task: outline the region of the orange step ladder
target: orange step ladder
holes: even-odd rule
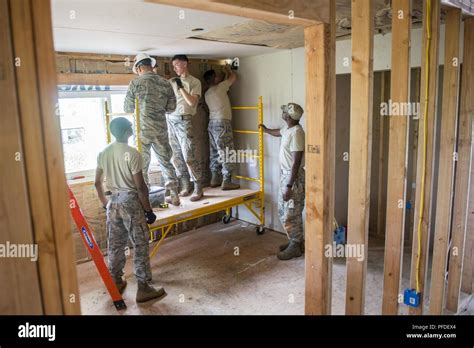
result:
[[[74,195],[69,186],[68,185],[69,199],[69,204],[72,216],[78,229],[80,235],[95,264],[100,275],[108,291],[117,310],[121,310],[126,309],[126,305],[112,278],[108,269],[105,263],[104,258],[96,242],[92,232],[82,212]]]

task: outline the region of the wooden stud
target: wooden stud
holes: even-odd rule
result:
[[[418,147],[417,166],[415,212],[411,266],[410,287],[416,289],[417,285],[417,277],[419,280],[419,290],[421,293],[421,299],[419,307],[409,307],[409,314],[422,314],[423,308],[424,287],[426,281],[429,245],[429,238],[431,223],[433,180],[434,151],[436,142],[435,133],[437,114],[438,63],[440,15],[440,5],[439,1],[431,1],[432,7],[430,15],[427,11],[427,2],[423,1],[423,21],[421,82],[420,115],[418,133],[419,142]],[[424,63],[426,58],[426,48],[428,43],[425,25],[429,14],[431,17],[431,40],[429,56],[429,63],[428,70]],[[423,176],[425,181],[424,196],[424,204],[422,210],[421,203],[422,180]],[[425,132],[424,128],[425,118],[427,119],[426,135],[427,139],[426,154],[424,150],[424,142]],[[427,72],[429,81],[429,93],[427,93],[425,84]],[[420,214],[422,214],[422,219],[421,230],[418,229],[418,225]],[[424,113],[425,103],[428,103],[428,113]],[[418,242],[418,232],[420,237],[421,243]],[[426,164],[425,173],[423,172],[424,164]],[[420,245],[420,252],[417,250]]]
[[[127,86],[137,75],[131,74],[94,74],[72,73],[57,73],[57,83],[61,85],[87,85],[114,86]]]
[[[335,85],[336,76],[335,69],[335,5],[332,1],[330,5],[331,19],[331,24],[318,24],[314,26],[305,28],[306,80],[306,105],[305,109],[306,119],[306,214],[305,227],[306,231],[305,246],[305,313],[312,315],[326,315],[331,313],[332,258],[325,255],[325,245],[332,245],[334,209],[335,140],[335,99],[336,90]]]
[[[53,208],[52,211],[53,225],[60,279],[64,314],[80,314],[80,305],[73,242],[73,236],[69,228],[70,218],[69,207],[62,149],[57,100],[57,86],[55,66],[55,58],[52,31],[50,0],[31,0],[33,26],[35,34],[36,66],[38,74],[38,85],[43,128],[44,143],[46,156],[46,164],[50,204]]]
[[[448,8],[445,28],[445,50],[443,88],[443,97],[441,123],[439,164],[438,173],[437,198],[433,255],[430,292],[430,314],[442,315],[445,291],[445,277],[447,266],[447,257],[450,232],[452,200],[454,167],[455,159],[456,132],[458,107],[460,56],[460,40],[461,10],[456,8]]]
[[[10,251],[10,246],[26,245],[30,252],[35,242],[32,230],[27,188],[24,152],[22,146],[22,136],[19,121],[15,75],[15,65],[18,61],[14,55],[11,40],[12,35],[11,28],[12,23],[15,19],[10,17],[8,0],[0,0],[0,91],[0,104],[2,108],[0,120],[0,152],[2,156],[0,163],[0,214],[2,221],[0,237],[0,243]],[[6,257],[1,259],[0,286],[0,313],[12,315],[35,315],[44,314],[42,306],[42,299],[36,262],[26,257]]]
[[[387,199],[385,245],[383,297],[382,314],[398,315],[398,300],[400,287],[404,237],[406,204],[407,139],[409,119],[412,115],[394,114],[390,113],[389,153],[388,160]],[[400,106],[410,104],[410,42],[411,20],[411,6],[410,1],[402,0],[392,0],[392,60],[391,83],[391,102],[398,107],[399,112],[404,108]]]
[[[330,12],[329,8],[332,0],[313,0],[309,1],[291,0],[278,0],[266,1],[244,0],[146,0],[146,2],[175,6],[179,9],[186,8],[219,13],[230,15],[236,15],[244,17],[276,23],[291,25],[311,26],[318,23],[324,23],[329,24],[330,20]]]
[[[346,314],[363,314],[365,302],[365,283],[367,263],[368,227],[369,223],[370,191],[371,152],[372,142],[373,90],[373,55],[374,1],[352,0],[352,56],[350,144],[349,179],[348,210],[348,236],[347,247],[362,248],[364,255],[361,261],[356,257],[347,257]]]
[[[468,204],[471,211],[474,206],[469,200],[469,192],[473,193],[470,183],[472,160],[472,126],[474,115],[474,18],[467,18],[464,22],[464,29],[463,62],[461,80],[461,90],[457,158],[457,167],[455,181],[455,193],[453,207],[452,240],[452,246],[450,253],[446,308],[457,313],[459,302],[461,279],[463,268],[468,271],[466,275],[466,292],[472,292],[472,262],[470,258],[472,254],[472,239],[474,229],[471,224],[467,224],[468,214]],[[465,254],[469,256],[468,261],[463,265]]]
[[[380,112],[378,114],[379,126],[379,136],[378,149],[379,153],[378,160],[378,182],[377,205],[377,235],[383,239],[385,235],[386,215],[387,178],[387,157],[386,144],[388,139],[385,135],[385,131],[387,127],[386,117]],[[382,71],[381,76],[381,102],[388,102],[390,95],[390,72],[386,71]],[[382,110],[378,107],[379,111]]]
[[[416,178],[417,158],[418,150],[418,121],[419,113],[416,118],[412,118],[409,127],[410,131],[413,131],[413,136],[411,150],[411,173],[410,184],[407,188],[407,193],[409,193],[410,200],[411,204],[411,208],[409,211],[408,223],[407,224],[408,240],[412,241],[413,236],[414,216],[414,202],[416,195],[416,185],[413,185],[414,181]],[[420,90],[421,68],[414,68],[413,71],[414,89],[413,100],[417,103],[420,99]]]
[[[37,75],[35,61],[33,30],[31,20],[31,10],[29,0],[16,0],[10,2],[13,33],[14,55],[20,59],[19,64],[15,70],[16,74],[21,126],[21,131],[23,135],[24,153],[30,203],[30,207],[32,215],[35,240],[38,245],[39,256],[38,261],[41,280],[41,289],[43,296],[43,303],[45,314],[62,314],[61,291],[58,276],[58,269],[56,261],[56,250],[54,242],[54,234],[52,228],[51,208],[48,198],[48,188],[45,184],[46,170],[41,119],[37,86]]]

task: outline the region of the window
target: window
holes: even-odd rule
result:
[[[61,129],[66,173],[85,171],[95,169],[97,156],[100,150],[106,146],[106,134],[104,118],[103,102],[103,98],[60,98],[59,101]]]
[[[126,87],[108,87],[104,90],[99,86],[93,89],[87,88],[72,88],[78,86],[59,86],[59,102],[60,118],[65,166],[65,170],[67,174],[78,174],[86,176],[93,175],[96,167],[97,154],[107,145],[107,131],[105,117],[105,102],[106,100],[110,113],[124,113],[123,106],[126,93]],[[158,163],[154,151],[151,151],[152,155],[151,164],[155,167]],[[135,135],[129,139],[129,146],[135,146]],[[126,117],[134,124],[133,116],[124,115],[120,117]]]

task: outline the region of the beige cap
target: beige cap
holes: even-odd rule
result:
[[[299,105],[295,103],[288,103],[287,105],[283,105],[281,106],[281,110],[286,113],[294,120],[300,120],[304,112],[302,107]]]

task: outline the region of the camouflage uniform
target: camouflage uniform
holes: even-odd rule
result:
[[[196,157],[196,142],[194,138],[194,132],[192,124],[192,115],[168,115],[167,120],[168,124],[169,138],[170,144],[173,152],[173,156],[172,160],[178,177],[191,178],[192,181],[197,182],[201,182],[202,176],[200,163]]]
[[[292,189],[292,194],[288,202],[283,201],[283,192],[291,176],[291,171],[281,171],[279,196],[278,197],[278,211],[280,220],[290,240],[297,242],[302,242],[304,239],[303,220],[302,213],[304,208],[305,194],[305,172],[303,168],[301,168],[298,174]]]
[[[177,179],[174,167],[171,162],[172,152],[168,137],[168,130],[165,113],[172,112],[176,109],[176,98],[170,82],[159,76],[151,72],[143,75],[131,81],[125,98],[124,107],[125,112],[134,112],[135,106],[135,98],[138,98],[139,103],[141,132],[140,137],[142,146],[143,172],[145,182],[149,185],[148,172],[151,159],[150,149],[153,148],[157,156],[160,167],[165,181],[165,185],[167,189],[177,189]]]
[[[149,230],[145,218],[143,210],[136,192],[131,191],[129,192],[117,192],[112,194],[107,207],[107,223],[106,221],[108,236],[108,266],[111,274],[114,280],[119,280],[123,274],[123,270],[126,262],[125,249],[129,237],[134,248],[134,271],[137,281],[144,281],[151,280],[151,272],[149,256]]]
[[[226,161],[225,156],[228,151],[234,150],[233,134],[231,122],[230,120],[222,119],[211,119],[208,126],[210,149],[210,171],[220,173],[222,169],[222,174],[225,178],[231,176],[234,168],[234,164]]]

